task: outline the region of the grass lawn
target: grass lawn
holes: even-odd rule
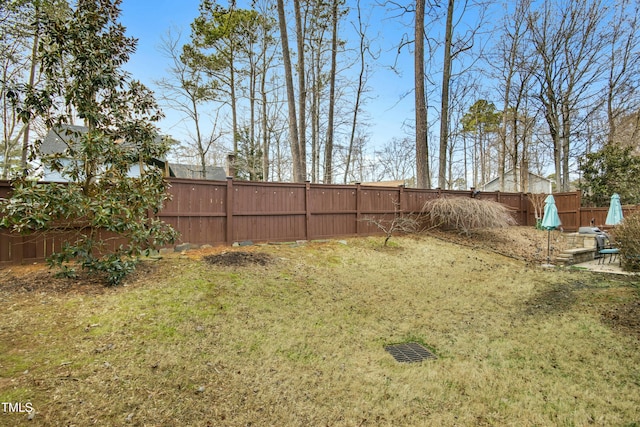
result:
[[[149,266],[126,286],[91,292],[0,292],[0,402],[30,402],[36,415],[0,411],[0,425],[56,426],[121,425],[152,426],[417,426],[428,425],[567,426],[600,425],[628,426],[640,424],[640,356],[638,331],[620,325],[621,308],[640,304],[639,277],[623,278],[569,270],[547,270],[491,252],[474,249],[427,237],[393,238],[394,247],[381,248],[382,237],[347,240],[349,244],[313,243],[301,247],[268,245],[232,249],[247,252],[242,261],[263,260],[244,266],[211,264],[194,255],[168,257]],[[383,346],[408,341],[423,343],[438,359],[409,364],[396,362]]]

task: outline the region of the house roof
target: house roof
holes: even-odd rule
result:
[[[47,133],[40,146],[40,153],[48,155],[51,154],[63,153],[69,147],[78,143],[78,135],[87,131],[86,126],[80,126],[64,124],[51,129]]]
[[[528,172],[530,177],[531,176],[532,176],[544,181],[551,183],[553,183],[553,180],[549,179],[533,173],[532,172]],[[482,188],[492,184],[499,181],[499,177],[497,177],[487,182],[479,184],[478,187]],[[512,168],[504,172],[505,176],[513,173],[513,168]],[[516,168],[517,171],[519,171],[519,168]]]
[[[40,153],[46,155],[64,153],[69,148],[78,144],[80,135],[87,132],[88,128],[84,126],[66,124],[62,124],[50,129],[47,133],[40,146]],[[122,146],[127,148],[131,148],[132,144],[128,144],[123,141]],[[155,138],[160,142],[162,138],[162,136],[158,134]]]
[[[44,155],[63,153],[74,145],[78,144],[80,135],[88,131],[88,127],[64,124],[55,128],[50,129],[40,145],[40,153]],[[153,159],[150,163],[164,169],[168,166],[168,176],[180,178],[203,179],[201,173],[201,167],[194,165],[174,163],[168,162],[164,159]],[[204,179],[211,180],[226,180],[226,172],[224,168],[217,166],[206,166],[206,174]],[[122,146],[127,148],[127,143],[123,141]],[[156,138],[162,138],[159,134]]]
[[[364,182],[360,183],[361,185],[366,186],[388,187],[395,187],[403,185],[406,185],[406,180],[393,180],[389,181],[382,181],[368,182]]]
[[[202,179],[211,180],[226,180],[226,172],[223,167],[207,165],[205,169],[205,176],[203,179],[201,173],[202,169],[201,166],[194,165],[173,163],[169,162],[170,176],[180,178]]]

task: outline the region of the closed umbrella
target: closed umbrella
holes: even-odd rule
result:
[[[622,207],[620,200],[620,196],[616,193],[614,193],[611,198],[610,207],[606,219],[605,224],[614,226],[621,222],[623,218],[623,214]]]
[[[542,222],[540,226],[548,231],[548,249],[547,264],[550,264],[550,231],[559,227],[561,224],[554,198],[552,195],[548,195],[545,200],[545,204]]]

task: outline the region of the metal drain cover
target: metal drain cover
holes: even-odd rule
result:
[[[385,350],[391,354],[395,359],[396,361],[404,363],[411,363],[429,359],[436,359],[436,356],[424,347],[417,343],[411,342],[401,344],[385,346]]]

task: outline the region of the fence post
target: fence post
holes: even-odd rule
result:
[[[356,235],[360,235],[361,233],[361,206],[362,202],[361,185],[360,183],[356,183]]]
[[[405,212],[404,201],[404,186],[405,185],[401,184],[398,189],[399,193],[398,202],[399,210],[402,216]]]
[[[581,194],[582,194],[580,190],[578,190],[574,193],[576,193],[576,199],[575,197],[576,203],[576,212],[577,218],[576,222],[578,229],[582,226],[581,219],[582,221],[581,208]]]
[[[229,176],[227,177],[226,196],[226,242],[229,246],[233,244],[233,181],[233,177]]]
[[[311,210],[310,187],[310,182],[308,179],[305,183],[305,240],[311,240],[312,236],[310,236],[310,228]]]
[[[24,241],[24,237],[22,234],[14,233],[14,235],[10,236],[11,246],[11,250],[9,259],[10,259],[12,263],[17,264],[23,264],[24,256],[24,250],[25,246]]]

